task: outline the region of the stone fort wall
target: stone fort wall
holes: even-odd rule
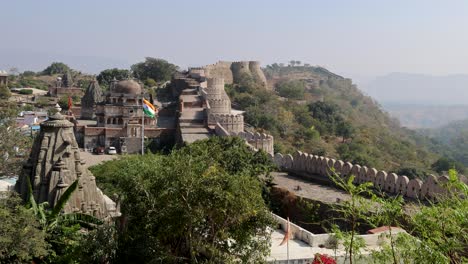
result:
[[[219,61],[219,62],[202,67],[195,68],[191,68],[189,72],[197,76],[203,76],[207,78],[222,78],[226,84],[231,84],[238,81],[243,75],[247,75],[252,77],[262,83],[263,87],[267,89],[267,81],[265,76],[260,66],[260,62],[256,61],[239,61],[233,62],[223,61]],[[204,73],[201,72],[201,69],[204,69]]]
[[[442,185],[449,181],[448,176],[443,176],[437,177],[433,175],[429,175],[425,181],[418,179],[410,179],[406,176],[387,172],[352,163],[321,156],[313,155],[298,151],[293,155],[283,155],[280,153],[275,154],[272,158],[275,164],[283,170],[297,174],[306,178],[312,178],[329,182],[328,178],[333,172],[342,177],[346,177],[351,175],[355,176],[354,182],[358,184],[369,182],[373,183],[375,189],[394,194],[400,194],[408,198],[423,199],[433,199],[444,192]],[[461,180],[467,182],[466,177]]]

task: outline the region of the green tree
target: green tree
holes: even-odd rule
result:
[[[262,197],[265,183],[258,175],[267,175],[271,167],[265,152],[252,153],[240,138],[220,138],[214,137],[207,140],[197,142],[174,151],[168,156],[157,155],[131,156],[108,162],[92,169],[106,192],[117,192],[123,197],[122,212],[127,221],[125,233],[120,235],[120,247],[128,250],[119,252],[121,261],[131,260],[142,263],[150,260],[168,263],[183,262],[195,263],[205,261],[212,263],[231,263],[239,260],[245,263],[259,263],[269,252],[269,234],[267,227],[272,223],[270,214]]]
[[[356,263],[356,260],[360,257],[360,253],[365,244],[364,240],[360,237],[358,237],[358,228],[364,223],[369,224],[373,224],[374,220],[369,217],[370,208],[373,206],[372,202],[363,196],[374,196],[371,190],[372,184],[368,182],[358,185],[352,184],[355,178],[354,174],[347,178],[342,178],[334,173],[330,177],[336,185],[350,196],[350,198],[334,206],[334,211],[338,213],[339,216],[333,220],[343,221],[349,226],[349,230],[345,231],[339,229],[337,225],[333,225],[332,229],[336,235],[337,241],[342,241],[346,251],[345,262],[348,257],[350,264]]]
[[[61,74],[65,74],[66,72],[71,70],[69,66],[61,62],[53,62],[52,64],[42,71],[42,74],[48,75]]]
[[[10,98],[11,94],[10,90],[9,89],[6,85],[0,85],[0,100],[6,100]]]
[[[24,71],[21,75],[21,77],[32,77],[36,76],[36,73],[33,71]]]
[[[292,99],[301,99],[304,97],[305,89],[305,84],[303,81],[299,80],[293,80],[289,81],[282,81],[276,84],[276,89],[280,96]]]
[[[31,138],[22,134],[16,127],[16,117],[19,111],[19,110],[15,103],[1,102],[0,103],[0,176],[7,175],[17,175],[24,161],[24,152],[30,147],[32,142]]]
[[[456,264],[467,263],[468,259],[468,234],[467,230],[468,226],[468,194],[468,186],[459,180],[458,176],[455,170],[449,170],[449,181],[441,184],[444,191],[438,195],[436,201],[430,202],[428,206],[421,205],[419,210],[411,216],[410,223],[411,228],[410,233],[414,236],[407,238],[403,253],[404,254],[412,257],[415,263],[447,263]]]
[[[353,136],[355,130],[353,126],[349,123],[344,121],[340,121],[336,127],[336,133],[337,135],[342,137],[343,138],[343,142],[345,142],[345,141]]]
[[[0,194],[0,263],[31,263],[34,258],[39,258],[46,257],[49,253],[45,235],[40,229],[40,224],[34,216],[32,212],[24,207],[20,198],[14,194]]]
[[[448,158],[442,157],[435,162],[431,165],[431,169],[439,173],[446,172],[447,172],[451,169],[455,169],[457,171],[461,173],[465,173],[465,169],[464,165],[454,160]]]
[[[178,70],[178,66],[170,63],[163,59],[154,58],[150,57],[146,57],[144,62],[137,63],[131,66],[131,69],[136,77],[141,80],[145,80],[150,78],[156,81],[156,82],[160,82],[167,81],[171,79],[173,74]]]
[[[126,69],[123,69],[114,68],[110,69],[107,69],[100,72],[96,77],[100,85],[101,85],[108,88],[113,79],[119,80],[127,79],[130,75],[130,71]]]
[[[74,253],[79,249],[79,242],[84,234],[81,231],[82,228],[87,229],[92,229],[97,226],[102,224],[102,221],[90,215],[79,213],[63,213],[63,209],[71,197],[78,187],[78,180],[74,181],[65,191],[54,206],[53,208],[49,208],[48,202],[37,204],[33,196],[33,192],[29,178],[27,178],[28,190],[27,206],[30,208],[34,215],[38,219],[42,231],[46,237],[46,241],[50,244],[53,254],[49,257],[49,261],[53,263],[72,263],[75,257]]]

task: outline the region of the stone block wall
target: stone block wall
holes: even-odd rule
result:
[[[239,82],[243,75],[247,75],[252,77],[262,83],[264,88],[267,88],[267,81],[265,76],[260,66],[260,62],[256,61],[238,61],[234,62],[220,61],[216,63],[202,67],[204,70],[204,76],[207,78],[223,78],[226,84],[231,84],[235,82]],[[198,74],[201,68],[192,68],[188,71],[190,72],[194,71],[194,75]]]
[[[388,173],[384,171],[373,168],[369,168],[352,163],[321,156],[313,155],[298,151],[293,155],[289,154],[285,155],[278,153],[271,157],[275,164],[283,170],[307,177],[313,175],[326,181],[333,172],[343,178],[351,175],[355,176],[354,183],[359,184],[369,182],[373,183],[375,189],[389,193],[402,195],[409,198],[422,199],[433,199],[444,192],[442,185],[448,181],[448,176],[443,176],[437,177],[433,175],[429,175],[425,181],[418,179],[410,179],[406,176],[393,173]],[[465,178],[462,180],[466,182]]]
[[[274,147],[273,149],[274,141],[273,136],[263,133],[241,132],[236,134],[236,136],[238,136],[244,139],[250,145],[256,149],[261,149],[268,153],[274,153]]]
[[[210,124],[214,124],[218,123],[224,127],[225,129],[231,133],[237,133],[235,134],[242,132],[244,129],[244,124],[243,115],[241,114],[212,114],[208,115],[208,123]]]

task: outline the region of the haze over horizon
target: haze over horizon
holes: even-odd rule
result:
[[[314,65],[321,65],[332,71],[355,80],[359,83],[393,72],[404,72],[437,75],[468,74],[468,35],[463,33],[468,22],[468,2],[464,1],[409,1],[400,0],[394,1],[272,1],[176,1],[94,1],[86,0],[74,2],[25,0],[21,1],[3,1],[2,7],[5,11],[0,18],[4,39],[0,46],[0,70],[18,66],[20,71],[29,70],[41,70],[54,61],[62,61],[85,72],[96,73],[108,67],[127,67],[147,56],[163,58],[182,67],[206,65],[221,60],[259,60],[264,65],[276,62],[286,62],[293,59]]]

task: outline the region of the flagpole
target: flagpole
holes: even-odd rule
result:
[[[287,224],[287,236],[288,236],[287,240],[286,244],[287,242],[287,264],[289,264],[289,243],[291,232],[290,228],[290,224],[289,217],[287,219],[288,223]]]
[[[142,133],[141,148],[141,154],[144,155],[144,128],[145,130],[144,121],[145,121],[144,118],[145,113],[144,112],[142,108],[142,131],[141,135]],[[141,101],[142,103],[142,107],[143,105],[143,96]]]

